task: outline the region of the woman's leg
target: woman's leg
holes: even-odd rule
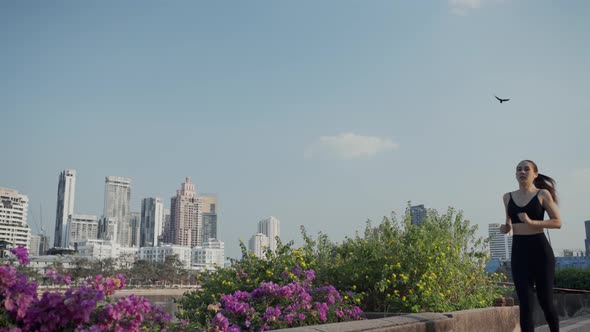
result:
[[[543,247],[536,260],[535,277],[536,290],[540,305],[543,310],[545,317],[551,332],[559,332],[559,317],[553,301],[553,288],[555,272],[555,258],[551,246],[543,235]]]
[[[515,238],[514,240],[512,253],[511,264],[512,272],[516,291],[519,302],[520,320],[521,330],[524,332],[534,332],[533,312],[534,308],[533,304],[534,298],[534,280],[532,277],[532,272],[529,267],[530,259],[527,255],[526,244],[524,241],[519,241]]]

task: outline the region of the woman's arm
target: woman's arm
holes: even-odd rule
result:
[[[550,219],[546,220],[531,220],[526,213],[520,213],[519,217],[523,222],[532,226],[547,228],[560,229],[562,224],[561,220],[557,206],[548,190],[542,189],[538,194],[542,205],[547,212]]]
[[[506,221],[505,224],[501,225],[500,228],[500,232],[504,234],[505,234],[509,233],[512,229],[512,223],[507,211],[507,207],[509,200],[509,193],[505,193],[503,197],[503,200],[505,208]]]

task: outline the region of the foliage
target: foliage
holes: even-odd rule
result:
[[[318,276],[322,282],[331,282],[338,290],[351,289],[362,294],[361,307],[366,311],[420,312],[425,311],[441,312],[489,306],[495,297],[500,296],[504,290],[495,283],[503,277],[499,275],[488,276],[484,271],[485,253],[485,241],[475,237],[476,228],[463,218],[462,213],[450,208],[442,215],[434,210],[429,210],[426,218],[421,226],[412,225],[409,206],[401,223],[393,214],[391,219],[385,217],[380,225],[373,227],[368,221],[363,235],[345,239],[341,245],[330,245],[326,237],[322,235],[315,241],[305,234],[306,243],[305,250],[316,253]]]
[[[64,292],[44,292],[40,298],[37,293],[37,283],[28,279],[26,275],[18,272],[17,267],[11,264],[2,264],[0,268],[0,327],[0,332],[35,331],[49,332],[54,331],[143,331],[182,330],[182,324],[171,324],[172,317],[164,312],[161,308],[151,305],[146,299],[132,295],[120,298],[115,302],[111,302],[109,296],[125,286],[125,278],[120,274],[113,277],[104,277],[100,275],[88,279],[79,287],[70,287]],[[69,285],[72,277],[60,274],[57,270],[48,270],[46,276],[59,284]],[[17,258],[20,264],[28,264],[28,255],[25,248],[20,247],[10,250]]]
[[[484,240],[475,237],[476,227],[463,218],[462,213],[450,208],[443,215],[432,209],[421,226],[412,225],[408,207],[401,222],[394,216],[385,219],[375,227],[369,221],[362,236],[357,234],[354,238],[347,238],[340,244],[331,242],[325,234],[320,233],[317,239],[313,239],[302,229],[305,245],[295,250],[292,242],[285,244],[279,243],[275,252],[267,250],[264,257],[258,257],[247,251],[242,242],[242,259],[232,261],[232,266],[199,275],[200,290],[187,293],[179,300],[179,318],[188,320],[192,325],[203,328],[208,326],[216,312],[210,309],[220,303],[223,296],[237,291],[252,292],[264,282],[285,285],[303,281],[293,271],[313,269],[318,277],[313,283],[317,286],[333,285],[338,291],[344,292],[343,300],[359,305],[364,311],[415,312],[431,311],[442,312],[490,306],[494,298],[502,295],[505,289],[497,285],[504,278],[501,274],[487,275],[483,269],[486,257]]]
[[[198,276],[198,281],[201,288],[195,291],[186,293],[177,302],[180,308],[178,318],[188,320],[193,328],[207,328],[217,312],[211,310],[211,306],[216,306],[225,294],[233,294],[237,291],[251,292],[258,288],[264,281],[283,286],[294,283],[299,283],[306,280],[304,271],[314,266],[312,258],[300,250],[292,249],[293,243],[282,244],[279,240],[275,251],[265,250],[265,257],[258,257],[246,249],[243,243],[239,243],[243,254],[241,260],[232,260],[232,266],[221,268],[216,271],[208,271]],[[353,307],[354,298],[344,295],[344,302]]]
[[[583,269],[569,268],[564,269],[556,270],[555,277],[555,287],[560,288],[565,288],[583,290],[590,290],[590,268]]]

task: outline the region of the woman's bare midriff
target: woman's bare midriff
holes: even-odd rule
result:
[[[513,235],[531,235],[536,234],[543,233],[543,228],[537,227],[522,223],[513,223],[512,225]]]

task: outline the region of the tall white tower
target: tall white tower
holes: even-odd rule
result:
[[[130,220],[131,216],[130,211],[131,183],[131,179],[129,178],[113,176],[107,176],[105,179],[104,205],[103,216],[108,219],[115,219],[117,224],[117,233],[116,240],[122,247],[131,247],[131,231]]]
[[[269,247],[272,251],[276,250],[277,244],[276,237],[280,237],[280,221],[276,218],[271,216],[258,222],[258,233],[265,234],[268,238],[268,242]]]
[[[57,204],[55,228],[54,239],[54,247],[67,247],[66,238],[66,231],[68,219],[74,212],[75,191],[76,175],[76,171],[72,169],[68,169],[61,172],[59,177],[57,197]]]
[[[490,254],[491,258],[497,258],[501,260],[510,260],[512,248],[512,242],[513,238],[507,234],[501,234],[500,229],[501,224],[497,223],[491,223],[488,227],[488,232],[490,239]]]

